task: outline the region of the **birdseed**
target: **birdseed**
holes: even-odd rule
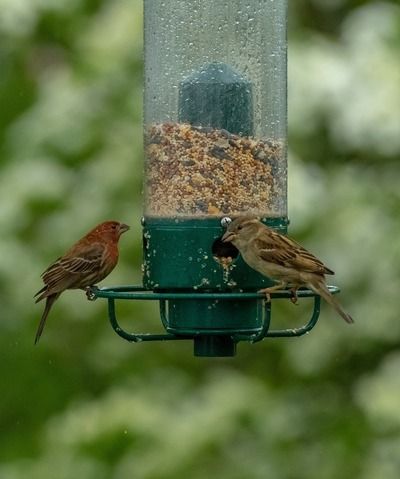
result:
[[[153,217],[196,216],[212,216],[250,214],[265,216],[281,216],[286,214],[286,158],[284,141],[273,139],[262,140],[230,134],[227,130],[176,123],[151,124],[146,131],[145,140],[147,161],[146,166],[146,199],[145,214]]]

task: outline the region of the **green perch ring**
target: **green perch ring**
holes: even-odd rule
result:
[[[194,356],[234,356],[236,352],[236,344],[241,341],[258,342],[266,338],[289,337],[296,337],[304,335],[313,329],[317,322],[320,314],[320,297],[310,290],[301,288],[298,292],[298,298],[314,298],[314,304],[311,317],[306,324],[298,328],[278,329],[270,329],[271,319],[272,302],[267,302],[263,293],[236,292],[227,293],[187,292],[156,292],[146,289],[141,286],[122,286],[98,288],[94,286],[87,290],[88,299],[105,298],[108,302],[108,315],[112,327],[119,336],[130,342],[184,340],[194,340]],[[221,302],[229,302],[233,303],[250,301],[262,304],[262,314],[258,327],[247,329],[243,328],[225,327],[210,328],[209,325],[194,328],[192,324],[187,325],[183,324],[177,325],[174,316],[174,312],[169,305],[181,301],[186,302],[192,300],[198,303],[213,301],[217,304]],[[115,300],[134,300],[159,301],[161,321],[166,332],[158,334],[128,332],[118,323]],[[284,290],[271,293],[272,299],[290,299],[291,291]],[[329,291],[333,294],[339,293],[340,289],[335,286],[329,286]]]

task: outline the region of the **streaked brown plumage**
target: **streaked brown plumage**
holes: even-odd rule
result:
[[[45,285],[41,290],[36,293],[36,303],[46,298],[46,303],[36,335],[35,340],[35,345],[40,338],[51,308],[62,292],[68,289],[84,289],[97,283],[111,273],[118,261],[118,242],[121,234],[130,229],[128,225],[114,221],[107,221],[98,225],[94,228],[70,248],[65,255],[59,258],[47,268],[41,276]]]
[[[289,284],[291,286],[295,302],[297,298],[296,293],[300,287],[305,286],[317,293],[333,306],[340,316],[348,323],[353,323],[353,318],[345,312],[337,301],[328,290],[325,280],[325,274],[334,275],[333,271],[326,267],[321,261],[295,241],[281,234],[266,226],[254,217],[247,216],[236,218],[228,227],[221,241],[230,242],[238,249],[246,263],[251,267],[266,276],[280,283],[276,285],[262,290],[270,300],[270,292],[283,289]]]

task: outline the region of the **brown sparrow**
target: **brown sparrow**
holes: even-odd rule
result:
[[[325,299],[340,315],[346,322],[350,323],[354,322],[351,316],[345,312],[337,301],[328,290],[325,280],[325,274],[334,275],[333,271],[328,268],[318,259],[294,240],[282,235],[260,222],[256,217],[246,216],[236,218],[228,227],[222,238],[222,242],[230,242],[238,249],[244,260],[249,266],[264,275],[278,282],[278,284],[259,291],[266,294],[268,301],[270,301],[270,293],[285,288],[289,283],[293,296],[292,301],[296,303],[297,299],[296,291],[302,286],[306,286]]]

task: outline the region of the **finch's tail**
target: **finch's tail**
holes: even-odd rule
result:
[[[318,294],[335,309],[340,316],[349,324],[354,323],[353,318],[346,312],[343,309],[339,303],[336,299],[329,291],[325,283],[323,278],[319,278],[312,282],[308,283],[308,287]]]
[[[60,295],[62,293],[55,293],[45,298],[46,302],[44,311],[41,318],[37,331],[35,338],[35,345],[38,342],[42,334],[47,318],[53,304],[57,299]]]

